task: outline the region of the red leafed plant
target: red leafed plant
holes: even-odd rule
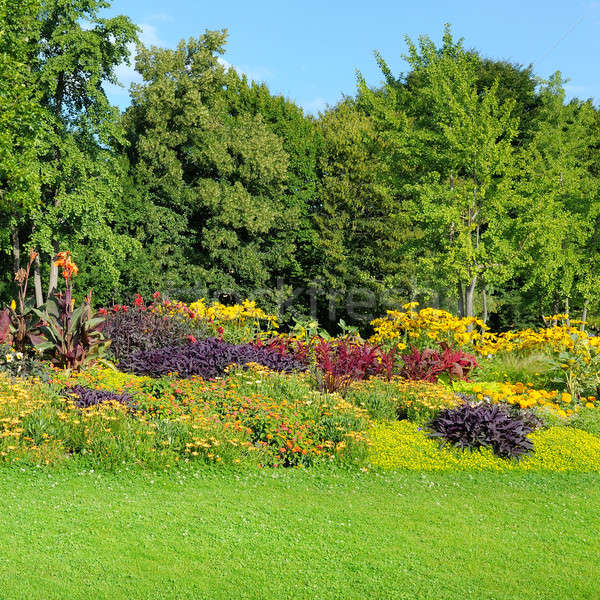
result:
[[[440,350],[436,350],[427,348],[421,351],[411,345],[411,353],[402,356],[403,366],[400,375],[405,378],[412,380],[421,380],[435,383],[441,375],[447,375],[450,380],[456,379],[467,380],[470,373],[478,364],[474,355],[462,352],[462,350],[452,348],[442,343]]]
[[[382,349],[367,342],[358,341],[348,338],[329,341],[319,338],[314,347],[320,388],[324,391],[331,392],[341,391],[348,387],[351,383],[384,373],[391,379],[394,365],[395,352],[385,353]]]
[[[295,359],[304,364],[308,364],[310,358],[309,356],[310,346],[302,341],[286,337],[277,337],[265,340],[262,340],[257,337],[254,343],[257,347],[264,347],[277,352],[283,356],[292,355]]]

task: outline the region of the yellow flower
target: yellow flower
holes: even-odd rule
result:
[[[13,310],[17,309],[16,308],[16,303],[14,299],[12,301],[11,299],[10,308]]]

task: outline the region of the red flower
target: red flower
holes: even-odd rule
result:
[[[140,294],[136,294],[134,304],[135,302],[135,306],[139,307],[143,306],[144,303],[143,298]]]
[[[154,299],[158,299],[160,296],[161,295],[160,292],[157,291],[153,293],[153,297]]]

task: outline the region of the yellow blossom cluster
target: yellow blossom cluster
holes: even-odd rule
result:
[[[268,323],[272,329],[278,329],[277,316],[268,313],[256,306],[256,302],[246,299],[241,304],[227,305],[217,302],[209,303],[202,298],[189,304],[179,301],[164,301],[153,309],[170,316],[178,316],[193,320],[205,321],[216,324],[233,322],[239,325],[244,325],[249,321]]]
[[[541,407],[550,409],[560,416],[565,417],[569,416],[578,410],[580,405],[584,405],[589,408],[596,406],[597,401],[594,396],[580,398],[577,403],[570,393],[554,390],[550,391],[541,389],[534,389],[531,383],[524,384],[520,382],[514,383],[505,382],[501,383],[492,382],[478,383],[456,382],[454,386],[454,390],[474,394],[480,400],[485,400],[500,403],[505,403],[523,408]]]
[[[240,304],[230,305],[229,306],[218,302],[207,304],[203,298],[190,304],[189,307],[196,317],[203,320],[228,322],[235,321],[243,325],[247,320],[256,321],[260,321],[269,323],[273,329],[277,329],[278,325],[276,316],[267,313],[257,306],[255,301],[245,300]]]
[[[376,319],[371,322],[375,332],[370,341],[377,344],[392,342],[396,344],[399,349],[405,349],[409,343],[416,343],[419,338],[423,341],[445,342],[450,344],[469,345],[481,337],[481,331],[485,331],[487,327],[481,320],[474,318],[459,318],[444,310],[432,308],[425,308],[417,311],[418,303],[414,302],[402,306],[403,311],[388,310],[386,317]]]
[[[476,318],[461,318],[441,309],[427,308],[417,310],[418,303],[414,302],[403,306],[404,311],[387,311],[387,317],[373,320],[374,334],[371,338],[372,343],[394,343],[401,350],[411,343],[415,345],[419,342],[444,342],[468,348],[481,355],[488,356],[503,352],[543,350],[556,352],[565,351],[575,351],[579,353],[596,354],[600,351],[600,337],[588,335],[577,326],[582,322],[570,320],[567,315],[553,315],[545,318],[546,326],[536,330],[530,328],[514,332],[492,333],[484,322]]]

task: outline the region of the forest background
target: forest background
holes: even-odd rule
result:
[[[80,266],[79,293],[93,287],[97,304],[114,304],[157,291],[186,302],[202,297],[233,303],[248,296],[289,321],[311,315],[332,331],[340,318],[359,327],[388,309],[413,300],[466,316],[478,315],[498,330],[540,324],[542,315],[569,312],[594,324],[600,311],[600,113],[591,100],[568,99],[560,72],[541,80],[530,67],[489,58],[454,37],[448,25],[439,44],[426,37],[406,41],[407,73],[394,74],[383,55],[375,54],[384,83],[373,88],[358,72],[355,93],[315,116],[236,71],[223,60],[227,31],[208,31],[168,49],[140,44],[139,30],[127,16],[103,16],[110,3],[103,0],[0,0],[0,301],[16,297],[13,276],[31,245],[40,251],[33,282],[39,304],[57,287],[56,252],[69,249]],[[111,104],[105,90],[116,81],[117,68],[129,59],[132,44],[136,44],[135,68],[142,80],[132,85],[132,104],[123,111]]]

